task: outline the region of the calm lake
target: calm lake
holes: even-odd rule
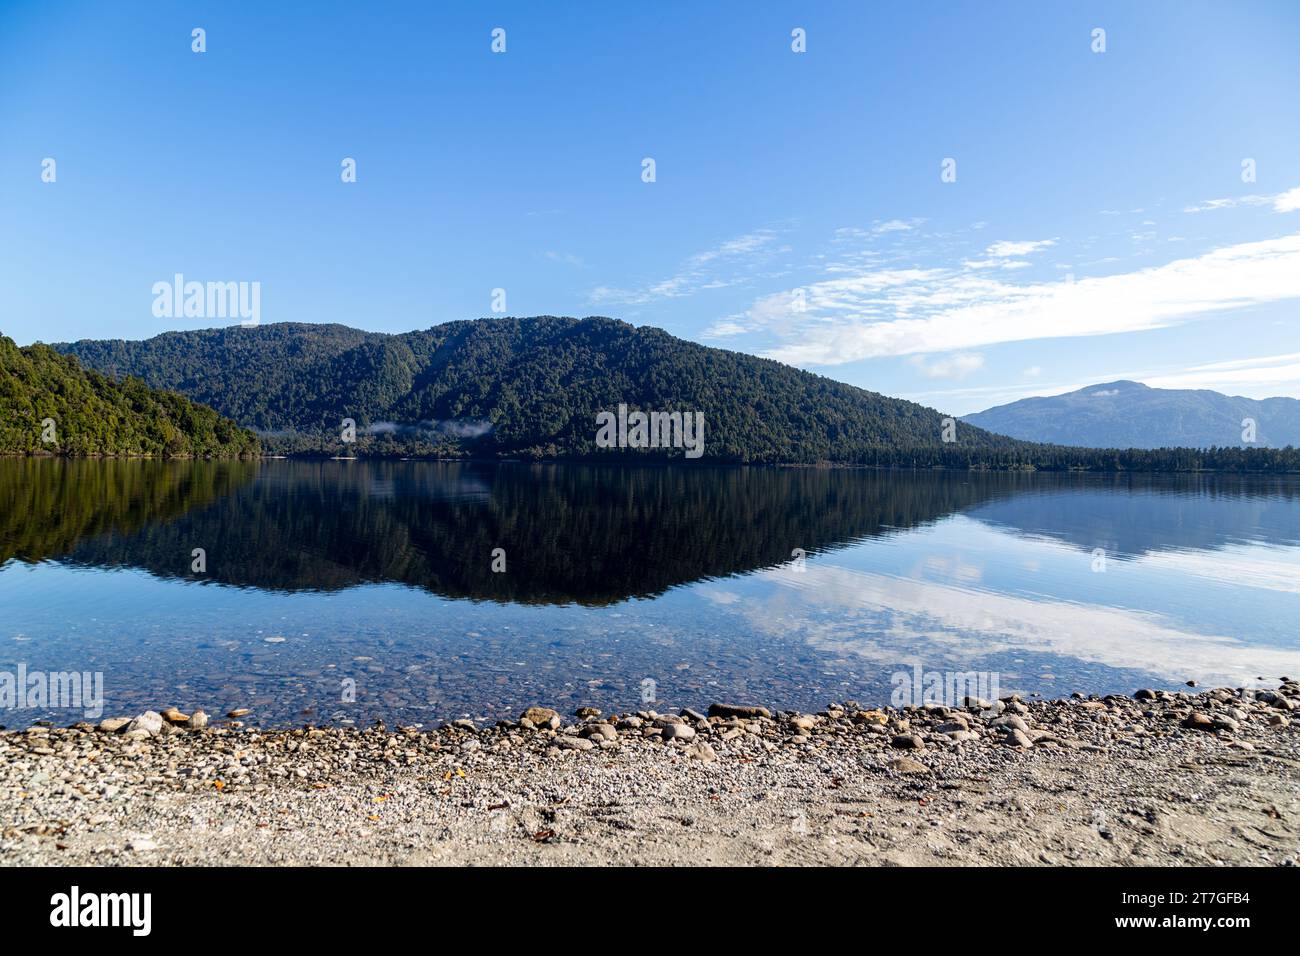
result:
[[[896,673],[971,671],[998,675],[1000,693],[1130,692],[1141,686],[1176,688],[1187,680],[1236,686],[1300,673],[1300,481],[1225,477],[987,475],[799,469],[433,463],[76,461],[0,459],[0,672],[102,671],[105,717],[174,704],[218,714],[249,706],[248,725],[411,723],[514,717],[529,704],[619,711],[739,702],[813,711],[833,701],[889,704]],[[0,710],[0,724],[71,723],[82,713],[48,706]]]

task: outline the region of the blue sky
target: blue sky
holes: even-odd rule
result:
[[[505,288],[508,314],[611,315],[712,345],[776,357],[835,378],[958,413],[1122,377],[1170,387],[1209,387],[1240,395],[1300,395],[1300,4],[1278,3],[816,3],[506,4],[0,3],[0,330],[20,342],[148,336],[213,320],[154,317],[152,285],[182,272],[188,280],[260,282],[262,321],[332,321],[393,333],[491,313],[492,289]],[[343,158],[357,160],[357,183],[340,182]],[[192,52],[192,28],[206,29],[207,52]],[[491,52],[493,28],[506,29],[506,53]],[[944,159],[956,159],[956,182],[940,181]],[[806,53],[791,50],[793,29],[806,30]],[[57,180],[41,182],[43,159],[55,159]],[[644,158],[655,159],[655,182],[641,181]],[[1105,29],[1105,53],[1093,52],[1095,28]],[[1255,182],[1243,182],[1243,160],[1254,160]]]

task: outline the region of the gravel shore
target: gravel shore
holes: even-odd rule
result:
[[[564,715],[533,707],[518,720],[481,729],[463,721],[432,731],[396,728],[253,731],[173,710],[63,729],[40,727],[0,733],[0,865],[704,864],[1020,864],[1295,865],[1300,862],[1300,740],[1291,713],[1300,707],[1300,684],[1286,679],[1274,690],[1138,691],[1135,696],[1047,701],[968,701],[966,706],[865,710],[850,701],[815,714],[771,713],[760,707],[716,705],[706,714]]]

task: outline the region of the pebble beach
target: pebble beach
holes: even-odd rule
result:
[[[717,703],[704,712],[602,714],[588,707],[568,715],[539,705],[489,727],[458,720],[435,730],[395,727],[252,730],[240,725],[241,710],[219,718],[170,708],[63,728],[43,726],[0,732],[0,865],[907,865],[1295,865],[1300,862],[1300,741],[1292,715],[1300,705],[1300,684],[1285,678],[1268,689],[1139,690],[1132,696],[967,700],[960,705],[869,709],[847,700],[815,713],[775,712],[759,705]]]

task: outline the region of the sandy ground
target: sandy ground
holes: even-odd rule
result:
[[[560,716],[482,730],[305,730],[261,733],[225,728],[182,730],[137,726],[133,732],[44,728],[0,734],[0,864],[187,865],[195,864],[572,865],[805,865],[1018,864],[1295,865],[1300,862],[1300,739],[1289,712],[1300,703],[1300,685],[1286,684],[1264,701],[1229,691],[1096,701],[996,702],[992,707],[893,711],[830,710],[814,715],[587,718],[565,726]]]

